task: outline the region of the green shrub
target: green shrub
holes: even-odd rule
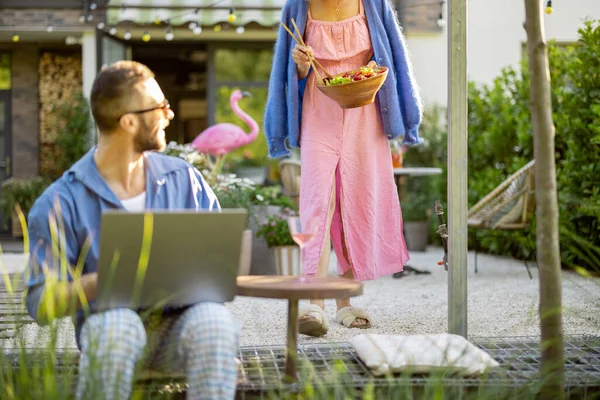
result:
[[[425,110],[422,124],[420,128],[420,135],[424,140],[423,145],[405,149],[403,165],[407,167],[433,167],[442,169],[442,174],[433,176],[415,177],[408,177],[403,188],[403,200],[401,204],[403,219],[407,221],[412,221],[428,219],[430,223],[430,242],[437,245],[442,245],[439,236],[436,232],[439,226],[438,218],[434,215],[433,210],[434,200],[440,200],[445,207],[447,203],[447,138],[446,109],[440,106],[434,105]]]
[[[10,178],[4,181],[0,187],[0,208],[3,218],[3,226],[7,227],[12,215],[15,210],[17,203],[26,217],[27,215],[36,200],[49,185],[49,181],[41,177],[34,177],[28,179]]]
[[[87,152],[91,146],[89,134],[92,127],[92,121],[88,101],[80,91],[76,96],[53,106],[58,116],[58,126],[56,126],[56,140],[54,144],[56,152],[54,160],[48,170],[43,173],[44,177],[53,181],[57,179]]]
[[[557,128],[557,137],[562,143],[559,164],[558,184],[561,210],[561,226],[564,232],[561,236],[562,257],[565,264],[600,270],[600,185],[598,184],[600,175],[600,19],[594,23],[588,22],[580,31],[579,45],[572,48],[565,57],[568,60],[565,85],[558,87],[554,90],[557,101],[554,112],[555,123]]]
[[[552,89],[553,114],[556,131],[556,150],[558,193],[560,210],[561,250],[563,265],[569,267],[583,267],[590,270],[600,270],[600,187],[597,183],[600,175],[600,21],[588,21],[579,32],[580,36],[578,43],[565,49],[549,44],[549,55]],[[519,70],[511,68],[504,69],[491,85],[476,85],[471,82],[469,89],[469,207],[473,205],[518,169],[534,158],[532,131],[529,108],[529,75],[525,61]],[[470,235],[471,246],[476,245],[480,250],[495,254],[511,255],[520,258],[532,258],[535,247],[535,220],[531,227],[523,232],[509,232],[482,230],[471,230]]]
[[[291,236],[291,235],[287,219],[296,215],[295,211],[289,208],[285,208],[282,212],[274,215],[267,216],[266,220],[260,223],[257,231],[256,236],[264,239],[268,247],[283,246],[287,246],[296,245]]]

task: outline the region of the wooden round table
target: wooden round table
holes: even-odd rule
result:
[[[237,281],[237,295],[242,296],[267,298],[288,299],[288,319],[285,376],[286,381],[293,383],[297,381],[297,345],[298,323],[298,307],[300,299],[325,299],[351,297],[361,295],[363,291],[363,284],[352,280],[334,277],[310,277],[290,276],[271,275],[267,276],[238,276]]]

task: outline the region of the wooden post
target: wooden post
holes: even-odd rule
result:
[[[527,33],[530,80],[530,107],[532,119],[534,142],[535,171],[536,227],[537,261],[539,268],[540,294],[541,346],[542,350],[541,369],[543,385],[539,399],[564,399],[564,350],[562,322],[562,301],[561,268],[558,224],[559,218],[555,161],[555,132],[553,122],[549,65],[542,7],[542,0],[525,0],[525,29]]]
[[[448,164],[448,197],[449,259],[448,302],[448,321],[449,333],[457,334],[467,338],[467,240],[468,236],[467,219],[467,152],[467,98],[468,94],[467,71],[467,0],[450,0],[448,16],[449,81]]]

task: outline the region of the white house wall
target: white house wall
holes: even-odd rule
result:
[[[468,74],[470,80],[485,83],[489,83],[500,74],[502,68],[510,65],[517,67],[522,57],[522,44],[527,40],[523,25],[525,16],[524,0],[505,0],[501,1],[483,0],[468,0]],[[407,33],[408,48],[411,53],[416,78],[421,89],[426,107],[435,103],[442,105],[447,105],[447,75],[448,61],[447,32],[445,27],[441,34],[429,34]],[[547,38],[563,42],[575,42],[578,37],[578,29],[582,27],[585,18],[600,19],[600,0],[553,0],[554,14],[545,15],[545,25]]]

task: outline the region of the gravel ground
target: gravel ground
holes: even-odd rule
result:
[[[348,329],[335,322],[335,300],[326,300],[326,312],[329,317],[330,329],[326,337],[312,338],[300,335],[298,343],[345,342],[360,333],[403,334],[442,333],[447,331],[447,301],[448,295],[447,272],[437,264],[442,254],[441,248],[432,247],[426,252],[413,252],[409,265],[419,269],[431,271],[431,275],[409,275],[401,279],[394,279],[390,276],[365,283],[363,296],[353,299],[353,305],[366,308],[373,320],[373,327],[367,330]],[[539,299],[538,270],[533,266],[532,271],[534,279],[530,279],[522,262],[503,257],[479,255],[479,272],[474,275],[473,254],[469,252],[468,263],[468,336],[523,336],[540,334],[537,307]],[[242,325],[241,345],[280,345],[285,344],[287,301],[242,297],[237,297],[228,307]],[[563,271],[564,334],[600,334],[600,278],[585,279],[571,272]],[[41,347],[48,339],[48,328],[40,328],[32,324],[23,328],[23,337],[28,346]],[[71,322],[67,319],[60,322],[60,333],[58,347],[76,347]],[[22,269],[24,256],[16,254],[4,254],[4,267],[10,272],[16,272]],[[336,260],[332,255],[330,274],[336,275]],[[5,341],[4,346],[9,347],[15,343]]]

